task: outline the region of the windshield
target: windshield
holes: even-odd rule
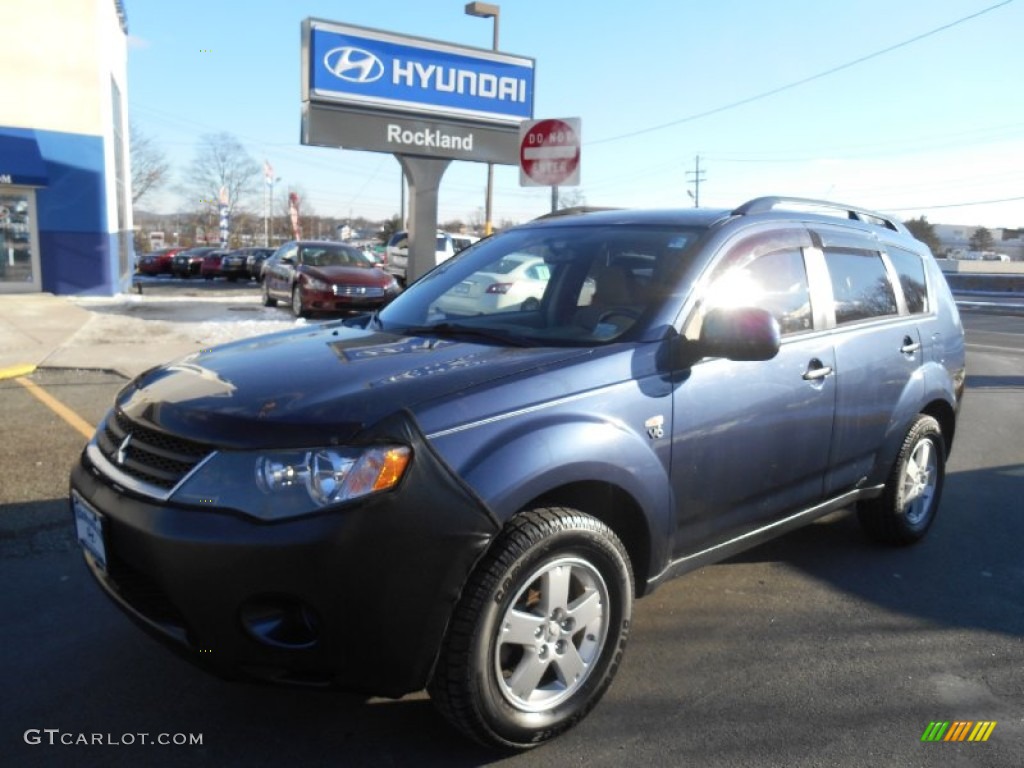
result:
[[[460,256],[450,259],[411,285],[406,292],[379,313],[378,321],[386,331],[470,335],[491,338],[507,338],[511,343],[587,345],[639,338],[647,320],[664,302],[688,260],[689,248],[703,230],[644,226],[582,226],[512,230],[482,242]]]
[[[372,260],[359,250],[340,245],[313,245],[301,247],[301,263],[313,267],[342,266],[350,266],[365,267],[374,265]]]

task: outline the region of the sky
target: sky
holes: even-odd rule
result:
[[[580,118],[582,138],[580,186],[560,190],[591,206],[688,207],[734,207],[753,197],[772,194],[829,199],[906,218],[925,216],[932,223],[1024,228],[1024,44],[1024,0],[774,0],[645,0],[504,0],[500,5],[499,50],[536,59],[534,118]],[[401,170],[392,154],[306,146],[300,143],[300,24],[307,16],[485,49],[492,45],[492,20],[467,16],[462,0],[394,0],[371,2],[268,0],[124,0],[129,28],[128,97],[130,118],[164,153],[180,186],[202,135],[223,132],[236,136],[257,163],[270,162],[276,176],[275,197],[299,190],[305,212],[334,217],[390,218],[401,210]],[[438,221],[483,221],[487,165],[453,161],[440,182]],[[494,225],[528,220],[551,210],[550,189],[520,186],[518,166],[499,166],[494,173]],[[145,209],[171,214],[186,204],[171,185],[139,203]]]

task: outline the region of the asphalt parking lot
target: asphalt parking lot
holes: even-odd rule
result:
[[[0,717],[0,743],[15,765],[220,765],[225,764],[500,765],[805,766],[919,765],[1019,766],[1024,749],[1024,569],[1020,556],[1024,519],[1019,513],[1024,479],[1024,329],[1018,316],[965,312],[969,346],[968,390],[939,519],[929,538],[918,547],[899,551],[868,545],[851,516],[837,515],[732,559],[678,579],[637,604],[632,640],[619,675],[603,702],[578,728],[539,750],[515,756],[494,755],[466,743],[441,720],[422,693],[393,702],[322,691],[236,685],[213,679],[176,658],[135,628],[92,584],[78,553],[66,500],[68,470],[125,378],[111,372],[52,368],[0,383],[0,554],[6,583],[0,669],[8,686]],[[995,721],[996,725],[986,743],[927,743],[920,740],[931,721]],[[103,735],[118,744],[32,744],[27,731]],[[124,735],[201,734],[201,744],[148,745]],[[42,400],[34,386],[82,420],[78,425]]]

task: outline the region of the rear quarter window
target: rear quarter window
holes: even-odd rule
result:
[[[915,253],[898,248],[888,248],[889,259],[897,273],[907,306],[908,311],[912,314],[920,314],[929,312],[931,308],[924,263],[922,257]]]

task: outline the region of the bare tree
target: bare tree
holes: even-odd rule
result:
[[[560,187],[558,197],[558,208],[562,209],[580,207],[586,205],[586,196],[582,189],[578,187],[574,187],[563,190]]]
[[[129,134],[132,194],[132,204],[137,203],[147,192],[160,188],[168,179],[169,167],[164,154],[154,143],[152,139],[141,132],[134,122],[130,122]]]
[[[261,175],[260,165],[251,157],[237,138],[226,132],[214,134],[206,134],[201,137],[184,186],[194,201],[217,207],[221,188],[227,191],[229,215],[239,208],[244,209],[252,198]]]

